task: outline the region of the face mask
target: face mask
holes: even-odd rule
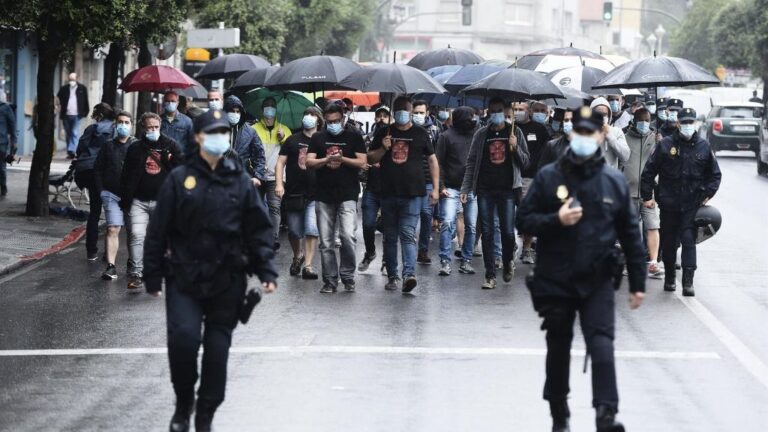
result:
[[[328,132],[333,135],[338,135],[342,133],[343,127],[341,123],[328,123],[327,128]]]
[[[663,121],[667,121],[668,117],[666,109],[661,111],[658,111],[658,118]]]
[[[76,81],[72,80],[69,80],[69,85],[72,86],[76,86],[77,82],[76,84]]]
[[[472,117],[472,121],[476,124],[478,124],[480,121],[480,117],[477,115],[476,115]]]
[[[276,108],[274,107],[265,107],[263,110],[263,114],[265,118],[274,118],[276,115]]]
[[[229,139],[229,133],[218,133],[216,134],[208,134],[203,137],[203,142],[202,147],[203,151],[212,156],[216,157],[220,157],[230,148]]]
[[[681,125],[680,126],[680,133],[685,137],[689,139],[692,137],[695,131],[695,125],[693,124],[683,124]]]
[[[505,121],[505,117],[503,112],[498,112],[500,113],[491,113],[489,119],[490,123],[497,125],[503,124]]]
[[[218,110],[222,109],[222,105],[221,101],[215,100],[211,100],[213,101],[209,101],[208,105],[210,109],[214,110]]]
[[[440,121],[444,121],[448,120],[449,116],[450,116],[448,111],[439,111],[438,114],[438,118]]]
[[[678,121],[678,115],[676,111],[670,111],[668,117],[668,121],[673,122],[673,123]]]
[[[167,102],[163,104],[164,108],[165,113],[172,113],[176,111],[177,110],[178,102]]]
[[[616,113],[619,112],[619,111],[621,107],[618,100],[612,100],[610,101],[609,102],[609,106],[612,112]]]
[[[656,105],[652,104],[648,104],[647,103],[646,108],[652,115],[656,113],[657,109],[656,110]]]
[[[413,123],[419,126],[423,126],[425,124],[426,120],[426,114],[413,114]]]
[[[647,134],[650,130],[650,122],[642,121],[636,123],[636,127],[637,131],[643,135]]]
[[[563,131],[566,135],[570,134],[573,128],[573,123],[570,121],[563,123]]]
[[[515,121],[521,123],[525,122],[527,118],[527,115],[525,111],[515,111],[514,114]]]
[[[559,131],[561,126],[561,122],[553,120],[551,123],[551,126],[554,131]]]
[[[302,124],[304,129],[309,130],[314,129],[317,125],[317,118],[311,115],[305,115],[302,120]]]
[[[131,127],[129,125],[120,123],[122,124],[116,124],[116,132],[119,137],[125,137],[129,136],[131,131]]]
[[[230,124],[234,125],[239,123],[241,118],[241,114],[239,113],[230,112],[226,114],[230,123]]]
[[[395,112],[395,121],[397,125],[405,125],[410,121],[411,117],[411,115],[409,111],[401,110]]]
[[[570,143],[570,147],[574,154],[579,157],[585,158],[593,155],[597,150],[598,146],[596,138],[590,136],[586,136],[574,134],[571,139]]]
[[[160,134],[161,133],[157,130],[155,131],[147,131],[145,135],[148,140],[154,142],[158,141]]]
[[[532,114],[532,120],[537,123],[542,124],[546,123],[547,115],[548,114],[540,112],[536,112]]]

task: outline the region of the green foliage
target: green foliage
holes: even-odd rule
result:
[[[754,76],[759,76],[763,77],[765,86],[765,80],[768,76],[768,0],[751,0],[748,13],[752,20],[748,30],[752,36],[752,45],[754,48],[754,54],[751,58],[750,64]]]
[[[733,68],[748,68],[754,52],[754,47],[752,41],[752,36],[747,29],[751,28],[751,3],[746,1],[737,1],[726,4],[715,14],[709,30],[713,50],[712,54],[716,63]]]
[[[713,53],[712,45],[714,36],[711,30],[718,10],[719,11],[732,0],[697,0],[693,4],[681,26],[676,29],[671,38],[671,55],[682,57],[694,62],[711,71],[718,66],[718,62]]]

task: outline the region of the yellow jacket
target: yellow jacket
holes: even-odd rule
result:
[[[289,128],[275,120],[274,126],[270,131],[267,127],[262,119],[254,124],[253,126],[265,150],[266,164],[266,181],[275,181],[275,167],[279,155],[280,145],[285,142],[292,132]],[[282,129],[284,135],[282,140],[278,140],[278,130]]]

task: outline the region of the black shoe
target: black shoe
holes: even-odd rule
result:
[[[683,295],[690,297],[695,296],[694,288],[693,283],[695,268],[691,267],[683,268],[682,281],[683,291]]]
[[[103,280],[109,281],[117,279],[117,275],[116,268],[114,264],[108,264],[106,269],[101,276]]]
[[[353,281],[349,281],[347,282],[343,282],[344,288],[346,292],[355,292],[356,286],[354,282]]]
[[[135,275],[129,275],[128,280],[127,287],[130,292],[139,292],[143,287],[143,282],[141,276]]]
[[[338,289],[334,286],[328,283],[327,283],[321,288],[320,293],[324,293],[326,294],[331,293],[335,293],[337,290]]]
[[[413,290],[417,285],[417,281],[415,277],[413,276],[406,276],[403,284],[402,291],[404,293],[411,293]]]
[[[8,191],[8,189],[6,185],[2,185],[1,187],[0,185],[0,195],[5,196],[7,195]]]
[[[195,432],[210,432],[212,429],[212,422],[216,407],[215,409],[211,404],[202,401],[198,399],[196,408],[195,419]]]
[[[514,261],[511,261],[504,263],[503,278],[504,283],[509,283],[513,279],[515,271],[515,266]]]
[[[615,420],[616,412],[614,408],[604,405],[598,405],[596,409],[596,422],[597,432],[625,432],[624,426]]]
[[[99,257],[98,255],[98,251],[94,252],[88,252],[87,255],[87,261],[92,262],[97,261]]]
[[[68,152],[67,155],[67,159],[74,159],[76,155],[72,152]]]
[[[358,266],[358,271],[361,272],[367,271],[372,261],[376,258],[376,254],[375,253],[371,253],[371,254],[366,253],[363,258],[363,259]]]
[[[481,286],[482,289],[486,290],[495,289],[496,287],[496,281],[495,277],[486,277],[483,284]]]
[[[301,275],[302,279],[309,280],[316,280],[318,279],[318,275],[310,266],[306,266],[302,269],[302,273]]]
[[[664,291],[669,292],[674,292],[676,289],[676,272],[673,268],[672,270],[666,270],[665,277],[664,287]]]
[[[293,258],[291,265],[289,269],[289,274],[292,276],[298,276],[301,271],[302,267],[304,263],[304,256],[300,256],[298,257]]]
[[[400,284],[400,279],[398,278],[392,278],[388,280],[388,282],[384,285],[385,290],[392,291],[394,291],[398,289]]]
[[[567,404],[567,400],[565,399],[558,401],[550,401],[550,410],[553,421],[552,432],[570,432],[569,424],[570,412]]]
[[[431,259],[426,251],[419,251],[418,254],[417,258],[417,262],[421,264],[430,264],[432,263]]]
[[[176,408],[170,423],[170,427],[169,428],[170,432],[188,432],[190,429],[190,418],[194,409],[195,398],[194,397],[194,390],[191,394],[181,398],[177,397]]]

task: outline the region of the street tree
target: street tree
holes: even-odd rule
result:
[[[751,58],[751,68],[753,76],[758,76],[762,78],[763,84],[763,101],[768,101],[768,4],[768,0],[750,0],[749,14],[752,19],[749,29],[751,36],[751,43],[754,48],[754,54]]]
[[[751,31],[753,8],[752,2],[747,1],[735,1],[724,5],[715,15],[710,26],[709,32],[712,45],[715,62],[731,68],[749,68],[753,58],[755,54],[755,48],[752,41],[753,35]]]
[[[692,6],[683,22],[674,32],[670,41],[672,55],[685,58],[698,64],[709,70],[714,70],[718,65],[712,47],[713,36],[711,32],[712,24],[715,18],[716,12],[720,10],[732,0],[697,0]]]

